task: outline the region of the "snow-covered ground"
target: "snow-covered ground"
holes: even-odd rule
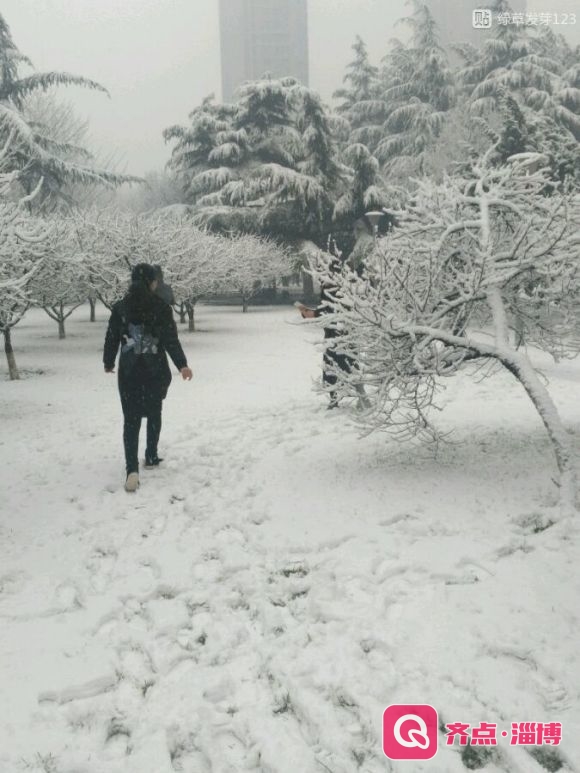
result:
[[[56,326],[38,312],[30,313],[12,336],[24,380],[9,383],[3,363],[0,378],[0,773],[229,773],[408,772],[452,773],[472,768],[519,773],[580,769],[580,549],[577,526],[534,531],[555,503],[554,466],[542,426],[521,388],[506,374],[482,382],[462,376],[448,384],[440,424],[455,433],[439,451],[398,445],[381,435],[360,439],[345,410],[325,411],[325,399],[312,391],[321,355],[312,344],[321,335],[289,309],[199,308],[197,334],[181,333],[195,375],[192,384],[175,379],[165,405],[160,470],[142,472],[142,486],[135,496],[124,493],[120,410],[114,377],[102,373],[101,354],[106,315],[100,306],[98,323],[89,324],[87,309],[78,310],[68,325],[69,339],[57,341]],[[444,744],[431,762],[389,763],[381,749],[382,711],[392,703],[430,703],[438,709],[440,722],[498,722],[499,745],[478,758]],[[569,429],[580,431],[580,362],[554,365],[544,361],[552,392]],[[514,721],[563,722],[563,744],[534,757],[499,734]]]

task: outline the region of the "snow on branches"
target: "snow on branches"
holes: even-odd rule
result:
[[[39,219],[30,217],[21,207],[0,199],[0,330],[3,334],[10,378],[16,380],[19,376],[11,341],[11,330],[22,318],[31,304],[32,300],[30,292],[31,285],[46,259],[49,246],[49,240],[55,229]]]
[[[88,283],[88,291],[97,296],[108,309],[126,293],[132,267],[141,262],[166,266],[173,258],[177,259],[188,248],[188,235],[190,227],[188,221],[177,216],[163,215],[135,215],[124,211],[94,209],[74,213],[71,218]]]
[[[293,268],[293,260],[289,251],[272,240],[247,234],[234,234],[225,241],[226,253],[226,273],[224,278],[226,287],[239,293],[242,299],[243,311],[247,311],[248,302],[268,280],[273,283],[285,276],[291,275]]]
[[[574,465],[568,439],[553,402],[525,352],[517,347],[524,341],[557,356],[580,349],[579,335],[573,335],[579,288],[578,265],[579,226],[572,199],[550,180],[549,171],[541,166],[542,157],[515,157],[499,168],[491,165],[491,151],[476,163],[469,178],[449,178],[440,186],[429,180],[417,181],[417,191],[407,211],[397,214],[401,226],[379,242],[359,273],[344,264],[338,273],[331,260],[319,255],[316,278],[332,290],[332,314],[323,323],[337,325],[342,332],[336,348],[358,363],[349,373],[336,369],[341,394],[354,395],[362,382],[372,404],[359,418],[368,429],[383,429],[402,439],[420,435],[437,436],[428,415],[442,378],[455,374],[470,361],[495,361],[509,370],[520,382],[535,405],[553,444],[560,476],[562,505],[570,509],[574,500]]]
[[[70,217],[72,227],[76,235],[79,251],[86,274],[89,292],[97,297],[109,310],[114,303],[122,297],[128,286],[130,266],[139,262],[140,233],[134,222],[135,218],[127,214],[113,211],[94,209],[74,212]]]
[[[226,240],[222,237],[216,236],[197,228],[188,220],[179,220],[175,221],[175,238],[171,240],[171,249],[161,263],[165,277],[172,287],[176,302],[188,317],[190,332],[195,329],[194,315],[196,304],[200,299],[224,290],[225,261],[226,255],[223,244]]]
[[[201,223],[215,230],[236,230],[282,236],[288,232],[288,222],[297,233],[310,236],[321,231],[323,221],[330,216],[335,192],[344,185],[348,173],[339,162],[338,151],[332,132],[328,112],[318,95],[291,78],[265,79],[244,84],[240,91],[240,98],[235,105],[218,105],[207,99],[191,113],[190,127],[172,127],[165,132],[165,139],[175,143],[170,164],[183,183],[188,201],[196,205]]]
[[[93,293],[109,308],[124,295],[127,287],[131,268],[139,262],[161,265],[168,283],[172,285],[176,300],[187,311],[192,331],[194,306],[199,299],[222,292],[240,292],[244,308],[262,281],[278,279],[291,273],[290,262],[284,249],[268,239],[247,235],[216,235],[199,228],[179,211],[169,212],[165,211],[138,216],[112,211],[100,211],[95,209],[72,216],[87,283],[87,295]]]
[[[47,251],[47,255],[42,265],[31,282],[29,293],[34,304],[41,307],[51,319],[57,323],[59,339],[66,338],[65,323],[75,309],[84,303],[92,292],[88,278],[87,266],[70,225],[67,221],[60,221],[56,230],[58,234],[58,243],[53,237]]]
[[[236,292],[240,294],[243,311],[247,311],[248,302],[267,281],[273,283],[292,272],[292,262],[287,250],[272,240],[248,234],[217,235],[196,227],[189,221],[180,221],[178,234],[174,240],[171,252],[162,264],[168,280],[172,285],[177,302],[184,305],[189,318],[189,329],[194,330],[194,306],[202,298],[222,293]]]

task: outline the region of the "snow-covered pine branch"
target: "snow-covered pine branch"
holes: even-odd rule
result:
[[[291,78],[265,79],[243,85],[239,101],[233,105],[215,105],[208,99],[192,112],[190,127],[170,127],[164,137],[174,143],[171,165],[181,179],[190,202],[195,205],[200,224],[217,231],[239,231],[270,234],[282,238],[287,236],[290,222],[298,237],[317,238],[329,230],[334,197],[346,178],[345,170],[339,161],[328,112],[317,94]]]

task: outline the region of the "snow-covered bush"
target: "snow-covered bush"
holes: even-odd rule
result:
[[[580,231],[573,212],[574,201],[550,181],[548,169],[538,168],[541,157],[514,157],[509,164],[498,168],[490,163],[491,150],[473,169],[470,178],[449,178],[441,186],[427,180],[418,182],[416,195],[407,211],[398,214],[401,226],[378,243],[360,276],[345,265],[340,272],[333,271],[331,261],[319,256],[317,278],[335,289],[331,321],[344,331],[337,346],[359,364],[350,374],[336,368],[341,394],[354,394],[362,381],[372,406],[360,416],[367,429],[384,429],[399,438],[436,434],[428,416],[438,384],[473,361],[489,361],[501,364],[520,381],[541,417],[553,445],[560,476],[562,504],[569,509],[575,500],[574,462],[569,440],[552,400],[525,351],[517,348],[516,336],[557,356],[578,353],[578,336],[570,334],[576,327],[575,311],[578,299]]]

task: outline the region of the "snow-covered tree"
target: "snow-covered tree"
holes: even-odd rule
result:
[[[390,50],[383,59],[383,66],[378,75],[369,62],[364,45],[358,38],[355,47],[356,59],[349,65],[345,80],[350,86],[336,93],[344,100],[338,109],[349,122],[351,129],[348,140],[341,145],[349,149],[344,161],[350,166],[354,163],[354,189],[361,188],[361,182],[378,159],[390,182],[399,177],[406,181],[410,174],[423,173],[424,158],[439,137],[449,111],[458,100],[454,74],[449,64],[446,52],[439,41],[437,25],[427,4],[419,0],[407,0],[412,13],[400,20],[412,29],[410,42],[406,44],[397,39],[392,41]],[[368,198],[376,201],[390,196],[384,181],[375,174],[377,180],[369,186]],[[364,173],[359,177],[356,162],[364,164]],[[363,157],[359,146],[364,146],[368,153],[368,160]],[[346,205],[348,194],[340,201],[339,210]]]
[[[440,42],[437,24],[426,2],[419,0],[407,0],[413,12],[401,21],[411,28],[411,39],[407,46],[395,39],[392,50],[384,59],[384,66],[381,74],[382,86],[382,97],[386,110],[386,118],[382,127],[382,133],[373,151],[388,172],[406,175],[417,172],[422,173],[425,154],[439,136],[448,112],[456,102],[456,88],[454,74],[449,64],[447,54]]]
[[[226,233],[234,231],[270,234],[281,238],[299,235],[320,239],[328,226],[332,213],[333,197],[344,176],[333,137],[328,114],[317,94],[290,77],[252,82],[242,87],[240,99],[235,105],[217,106],[207,101],[191,114],[191,127],[171,127],[165,132],[166,139],[176,142],[172,155],[171,165],[185,183],[188,200],[196,205],[200,222],[213,230]]]
[[[64,145],[70,146],[71,150],[79,149],[79,162],[81,156],[86,159],[89,155],[84,149],[88,143],[89,122],[77,113],[72,103],[59,97],[54,88],[47,91],[33,91],[22,101],[22,113],[29,124],[38,127],[43,126],[53,139]]]
[[[180,207],[169,207],[147,214],[136,215],[129,212],[93,209],[75,213],[71,217],[79,255],[83,265],[89,294],[93,293],[108,309],[125,294],[129,281],[131,268],[139,262],[161,265],[165,279],[173,288],[177,304],[183,306],[183,316],[188,315],[190,328],[194,330],[194,309],[198,299],[225,289],[225,256],[228,252],[229,238],[213,235],[197,228],[191,219],[185,215]]]
[[[379,163],[363,143],[355,143],[347,146],[343,152],[342,157],[350,170],[343,192],[336,202],[333,213],[334,221],[347,223],[352,227],[353,222],[371,210],[379,210],[389,204],[389,193],[384,180],[381,176]]]
[[[493,145],[499,145],[502,125],[498,115],[498,122],[496,127],[492,128],[487,120],[470,114],[464,103],[460,102],[457,106],[448,112],[440,133],[436,140],[425,153],[423,163],[423,172],[425,176],[440,182],[447,176],[469,174],[473,163]],[[399,205],[401,209],[404,205],[404,196]]]
[[[136,186],[124,186],[116,192],[114,203],[117,208],[137,214],[148,213],[167,208],[183,206],[183,193],[179,181],[174,174],[168,171],[153,171],[144,175],[143,184]]]
[[[226,290],[225,278],[227,267],[227,239],[197,228],[189,221],[184,221],[181,231],[184,242],[178,249],[172,248],[163,267],[166,280],[171,284],[176,301],[188,319],[188,328],[191,333],[195,330],[195,307],[199,300],[209,296]]]
[[[342,101],[336,108],[338,113],[345,116],[352,128],[356,128],[364,122],[365,114],[360,103],[367,103],[377,97],[379,91],[378,68],[370,63],[367,46],[358,34],[352,47],[355,54],[354,60],[346,66],[347,71],[343,79],[345,85],[334,92],[333,97]]]
[[[550,395],[525,351],[518,350],[512,328],[524,318],[526,342],[558,356],[577,351],[578,337],[572,335],[579,290],[579,268],[580,224],[567,196],[550,178],[549,168],[538,168],[542,159],[534,155],[515,156],[501,168],[491,163],[491,150],[474,167],[469,178],[449,178],[440,186],[428,180],[418,181],[415,196],[407,211],[398,214],[400,226],[378,244],[361,276],[346,267],[338,277],[329,270],[329,261],[320,261],[318,279],[336,285],[334,320],[345,331],[339,342],[340,350],[352,356],[359,366],[350,373],[336,370],[342,393],[355,395],[357,386],[364,382],[372,407],[360,418],[369,429],[382,428],[400,438],[435,433],[428,415],[439,383],[474,361],[489,361],[503,365],[523,386],[542,419],[554,449],[559,474],[562,506],[568,510],[573,506],[575,491],[574,460],[569,440]]]
[[[92,208],[88,210],[79,210],[72,213],[69,217],[71,231],[74,235],[83,264],[88,289],[87,296],[98,298],[108,309],[125,294],[129,281],[131,267],[142,261],[146,262],[152,257],[147,248],[147,243],[143,238],[143,233],[133,215],[109,209],[103,210]],[[156,263],[155,259],[148,262]]]
[[[29,288],[29,295],[35,305],[40,306],[45,312],[58,326],[58,336],[61,340],[66,338],[65,322],[77,308],[85,302],[91,291],[87,273],[87,264],[78,246],[78,242],[63,223],[60,227],[58,244],[52,244],[42,266],[33,279]]]
[[[12,38],[8,24],[0,13],[0,147],[7,146],[8,150],[4,165],[8,172],[16,172],[15,177],[21,190],[17,193],[18,199],[27,196],[29,206],[45,203],[52,197],[58,196],[66,184],[80,183],[84,185],[115,185],[135,178],[123,177],[104,170],[96,169],[90,162],[90,154],[80,146],[52,134],[50,122],[34,116],[26,117],[26,104],[31,95],[64,85],[75,85],[106,92],[104,88],[94,81],[65,73],[57,72],[22,74],[22,67],[32,68],[30,60],[18,50]]]
[[[176,205],[156,211],[140,219],[144,224],[143,230],[148,232],[148,239],[156,256],[156,263],[162,266],[165,281],[171,286],[183,322],[187,315],[189,331],[195,331],[195,306],[199,300],[223,288],[223,260],[224,249],[219,246],[225,239],[213,235],[202,229],[197,228],[182,206]]]
[[[471,52],[467,64],[459,74],[468,91],[470,109],[474,114],[487,115],[499,109],[506,93],[518,101],[522,108],[526,108],[531,119],[538,114],[559,128],[564,143],[572,137],[580,141],[580,59],[561,36],[555,34],[552,30],[512,24],[497,24],[486,38],[475,56]],[[494,14],[506,14],[512,12],[508,0],[495,0],[491,7]]]
[[[292,259],[289,251],[270,239],[247,234],[235,234],[223,241],[227,252],[226,259],[226,270],[224,279],[226,288],[240,294],[243,312],[247,311],[249,302],[262,287],[277,281],[292,272]]]
[[[12,380],[19,378],[11,337],[11,332],[15,325],[22,319],[32,302],[30,287],[36,275],[41,269],[48,253],[48,243],[54,229],[39,219],[30,217],[21,207],[0,199],[0,327],[4,340],[4,347],[8,365],[9,375]]]
[[[170,164],[182,182],[185,198],[190,201],[195,199],[195,193],[189,189],[193,178],[199,173],[212,167],[210,156],[221,143],[223,133],[231,130],[237,107],[229,104],[224,105],[215,103],[213,93],[189,114],[190,125],[186,127],[175,125],[163,131],[165,141],[174,143]],[[243,136],[238,134],[236,144],[243,143]],[[232,146],[232,154],[237,151]]]
[[[5,139],[3,146],[0,146],[0,200],[9,199],[12,189],[16,183],[16,171],[9,169],[9,154],[15,138],[15,132],[11,132]]]

